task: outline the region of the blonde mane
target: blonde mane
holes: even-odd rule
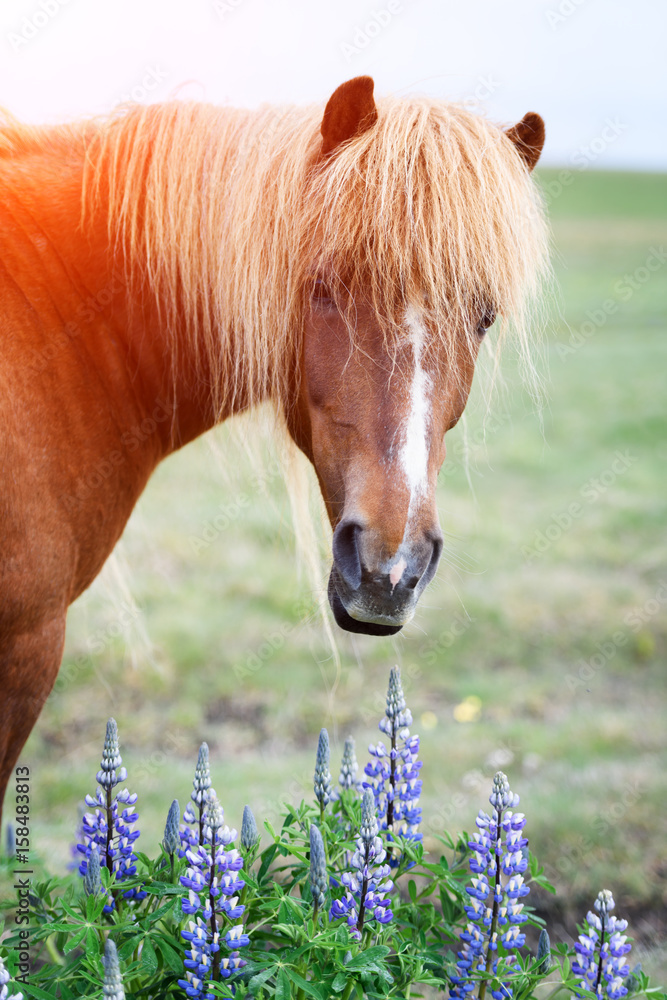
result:
[[[539,195],[512,143],[499,127],[457,105],[429,98],[385,99],[377,101],[379,116],[376,125],[325,160],[320,156],[322,107],[272,107],[251,111],[180,102],[126,108],[94,132],[88,142],[84,194],[86,210],[107,203],[109,235],[124,254],[130,280],[147,278],[159,302],[168,343],[177,351],[175,331],[185,317],[190,345],[210,367],[217,407],[228,412],[242,392],[250,404],[269,395],[283,409],[293,395],[306,305],[314,280],[325,274],[353,321],[354,298],[363,292],[386,327],[398,327],[408,303],[427,310],[432,329],[450,345],[462,328],[456,319],[494,308],[504,320],[498,344],[510,326],[524,358],[529,358],[531,309],[548,268],[546,227]]]

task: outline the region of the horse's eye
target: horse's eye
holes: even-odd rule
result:
[[[333,300],[330,288],[323,279],[316,279],[313,286],[311,297],[313,304],[321,306],[328,306],[333,304]]]
[[[490,327],[492,326],[496,318],[496,313],[494,309],[490,308],[485,311],[477,327],[477,334],[481,339]]]

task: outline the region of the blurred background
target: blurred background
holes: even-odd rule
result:
[[[250,803],[258,820],[276,821],[281,800],[311,796],[317,733],[326,724],[332,739],[332,770],[336,776],[343,739],[354,734],[361,766],[382,714],[389,667],[398,662],[422,746],[426,847],[439,850],[433,834],[472,828],[477,810],[486,806],[492,774],[502,768],[521,797],[531,844],[559,894],[530,897],[549,920],[553,940],[567,940],[601,888],[613,889],[619,915],[628,917],[644,969],[667,980],[664,940],[667,889],[665,743],[667,427],[667,175],[664,44],[667,8],[654,0],[529,0],[458,3],[417,0],[270,3],[266,0],[163,1],[4,0],[0,12],[0,103],[28,122],[56,122],[108,111],[123,100],[154,102],[173,96],[254,106],[264,101],[324,101],[341,81],[364,72],[374,75],[378,92],[424,92],[461,102],[506,124],[535,109],[547,120],[547,143],[538,176],[551,216],[556,279],[542,364],[547,400],[540,411],[523,388],[511,355],[489,411],[481,379],[475,386],[464,423],[451,432],[439,491],[446,555],[413,623],[393,640],[336,634],[340,663],[336,663],[315,610],[319,598],[296,563],[289,505],[271,446],[260,466],[245,456],[251,426],[224,427],[165,462],[157,471],[102,576],[71,610],[61,676],[23,753],[33,780],[33,847],[50,873],[65,871],[84,794],[94,791],[106,720],[112,714],[119,724],[129,787],[139,793],[143,851],[158,844],[172,797],[186,804],[199,742],[209,742],[214,782],[231,825],[239,826],[243,804]]]

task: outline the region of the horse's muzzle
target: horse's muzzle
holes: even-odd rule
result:
[[[399,561],[403,568],[399,579],[391,580],[391,566],[377,564],[363,542],[364,526],[354,521],[342,520],[336,528],[333,539],[333,563],[328,585],[328,597],[337,624],[345,630],[356,633],[380,636],[393,635],[412,619],[419,598],[424,588],[435,574],[442,549],[442,535],[437,527],[410,545],[403,543],[393,562],[395,566]]]

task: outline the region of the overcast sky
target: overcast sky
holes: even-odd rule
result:
[[[544,163],[581,167],[667,170],[666,96],[667,92],[667,3],[663,0],[371,0],[35,0],[0,0],[0,103],[24,120],[53,122],[108,110],[129,97],[152,103],[177,94],[218,103],[228,102],[252,106],[265,101],[323,101],[342,80],[365,72],[375,76],[377,92],[423,92],[485,108],[493,119],[510,124],[529,110],[539,111],[548,123]]]

